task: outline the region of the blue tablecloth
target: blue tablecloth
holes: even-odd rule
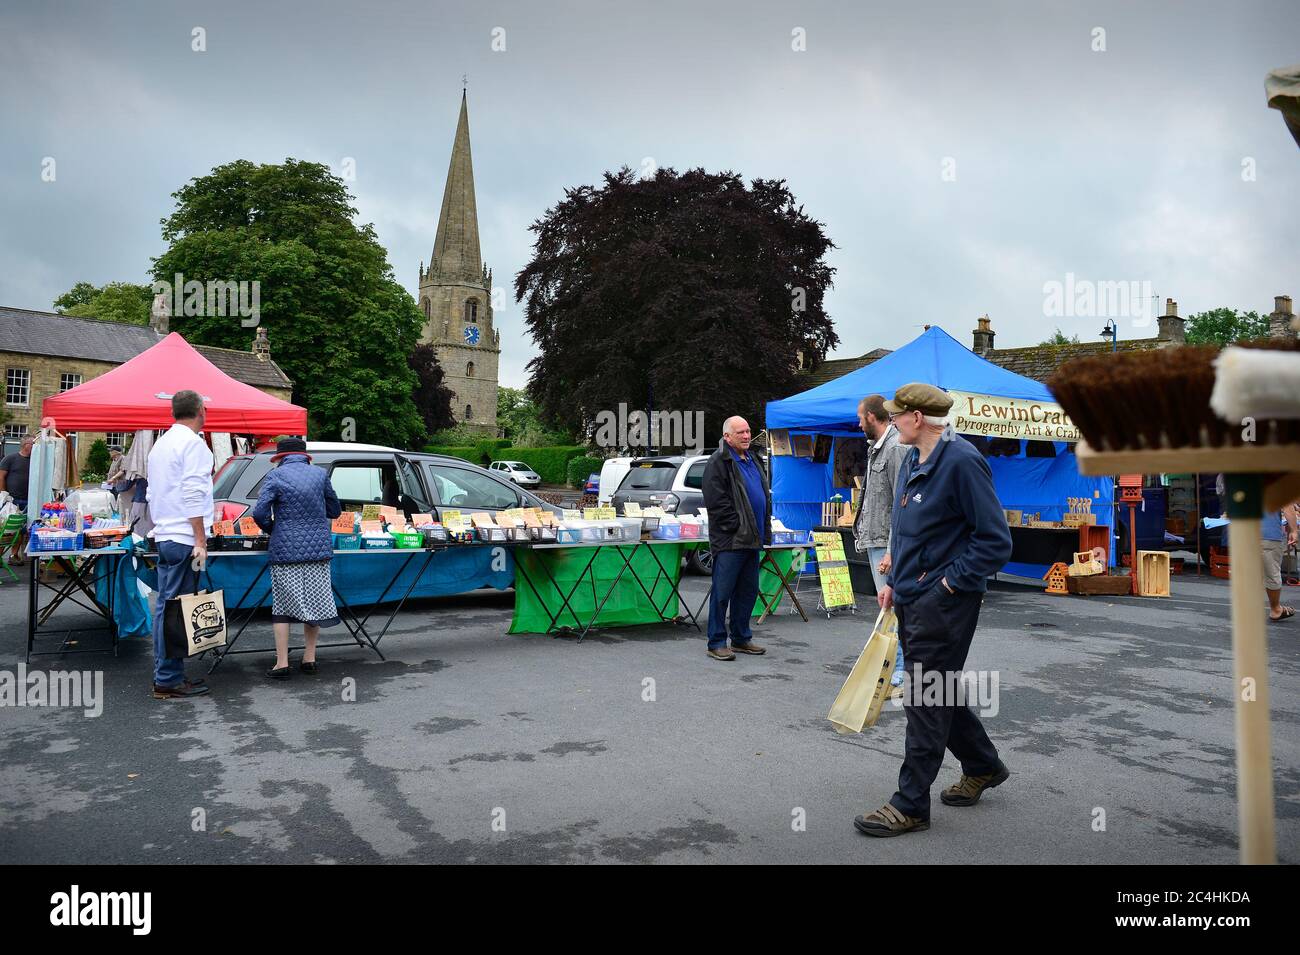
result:
[[[487,586],[502,590],[514,586],[515,569],[513,555],[508,547],[484,547],[456,548],[435,552],[425,568],[426,552],[399,550],[369,553],[338,551],[334,553],[331,567],[334,586],[351,607],[373,604],[387,588],[386,602],[399,600],[423,566],[423,572],[410,595],[414,598],[452,595],[471,591]],[[227,610],[244,609],[260,601],[260,606],[271,606],[269,570],[245,599],[244,594],[267,562],[267,554],[231,555],[210,551],[207,571],[203,574],[202,585],[207,586],[209,577],[214,588],[223,590]],[[410,561],[394,583],[393,576],[409,557]]]

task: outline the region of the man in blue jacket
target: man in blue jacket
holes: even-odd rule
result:
[[[951,676],[962,672],[977,624],[987,577],[1000,569],[1011,556],[1011,538],[989,467],[977,449],[947,428],[946,418],[953,401],[944,391],[921,382],[901,386],[885,408],[902,444],[913,447],[900,469],[891,523],[891,568],[878,598],[881,608],[895,608],[910,685],[905,688],[906,740],[898,790],[883,808],[855,818],[855,828],[867,835],[888,837],[929,828],[930,790],[948,748],[961,763],[961,781],[941,793],[941,801],[948,806],[974,806],[984,791],[1001,784],[1010,776],[975,712],[949,692],[958,682]],[[939,703],[921,701],[921,689],[938,679],[945,690]]]

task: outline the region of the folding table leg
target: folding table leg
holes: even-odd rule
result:
[[[679,607],[684,610],[692,625],[700,632],[697,612],[693,613],[686,598],[680,592],[680,571],[681,553],[678,551],[678,581],[674,582],[673,576],[664,566],[657,554],[654,544],[646,544],[660,571],[667,581],[678,601]],[[662,620],[664,612],[656,606]],[[655,585],[657,585],[659,575],[657,573]],[[650,598],[653,604],[653,597]],[[680,613],[676,619],[680,618]]]
[[[602,545],[596,545],[590,558],[567,595],[562,595],[561,607],[556,616],[557,622],[566,608],[578,626],[582,626],[582,621],[572,606],[570,602],[586,575],[592,571],[593,587],[593,597],[594,595],[594,573],[591,569]],[[566,626],[559,629],[573,629]],[[583,634],[590,627],[583,628]]]
[[[543,611],[548,616],[548,623],[545,633],[549,634],[556,629],[557,615],[552,615],[548,605],[541,595],[531,578],[526,569],[526,563],[516,558],[515,563],[516,575],[522,577],[536,598]],[[551,584],[554,591],[558,593],[560,589],[546,566],[544,556],[539,556],[539,561]]]
[[[599,603],[588,623],[579,634],[578,642],[580,643],[588,632],[593,628],[598,620],[600,613],[610,597],[617,588],[618,584],[629,565],[620,550],[620,555],[624,557],[624,565],[619,570],[611,585]],[[593,598],[595,594],[595,578],[593,572],[592,576]]]
[[[230,652],[266,598],[272,591],[268,588],[267,592],[248,609],[238,630],[233,638],[229,640],[224,648],[213,648],[214,660],[208,671],[209,674],[213,672]],[[266,574],[269,567],[269,560],[261,565],[259,572],[234,606],[241,606],[254,588]],[[209,554],[209,560],[213,559],[213,555]]]

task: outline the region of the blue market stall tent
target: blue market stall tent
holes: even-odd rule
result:
[[[1113,479],[1079,475],[1072,447],[1079,436],[1044,384],[1001,368],[975,354],[935,325],[910,343],[875,362],[812,389],[766,405],[767,432],[787,431],[797,452],[799,436],[827,436],[832,439],[829,459],[819,463],[811,456],[772,454],[773,513],[789,527],[807,529],[821,523],[821,505],[837,494],[849,501],[852,490],[841,467],[837,484],[836,456],[853,454],[863,436],[856,416],[859,401],[872,393],[891,398],[897,388],[909,382],[926,382],[948,391],[955,400],[949,417],[955,432],[979,446],[988,461],[1003,509],[1039,514],[1044,521],[1060,520],[1071,498],[1090,498],[1099,525],[1112,523]],[[1046,564],[1010,563],[1004,569],[1006,573],[1038,577],[1047,572]]]

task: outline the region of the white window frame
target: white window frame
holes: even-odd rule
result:
[[[22,368],[6,368],[6,383],[5,402],[6,406],[28,408],[31,400],[31,370]],[[16,387],[11,384],[12,378],[16,373],[24,376],[25,383],[22,387],[26,398],[21,402],[10,401],[11,388]]]

